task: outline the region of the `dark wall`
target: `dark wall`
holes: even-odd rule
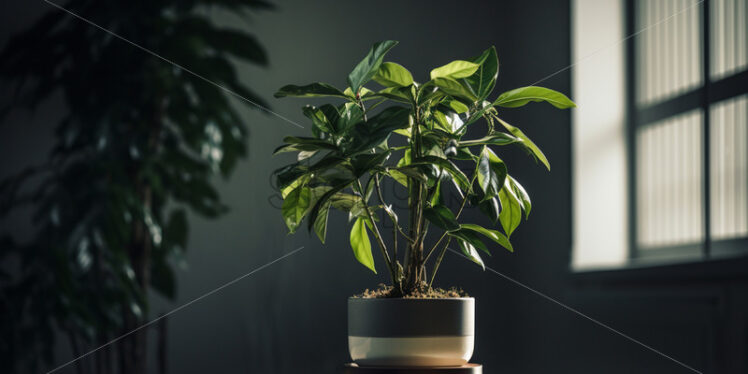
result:
[[[334,373],[348,359],[346,335],[346,297],[387,280],[382,273],[376,277],[354,261],[348,242],[348,224],[342,214],[332,215],[325,247],[304,232],[288,237],[279,212],[279,200],[270,183],[270,172],[289,160],[269,155],[285,135],[307,133],[277,117],[263,114],[237,100],[250,126],[250,154],[230,180],[219,182],[221,195],[232,211],[215,222],[191,216],[190,246],[185,269],[179,271],[179,298],[173,303],[154,297],[153,317],[177,307],[302,246],[303,250],[169,316],[168,365],[171,373]],[[280,2],[277,12],[263,13],[247,24],[227,14],[214,14],[219,21],[253,30],[267,47],[271,61],[267,70],[243,65],[243,80],[274,105],[272,110],[308,127],[299,109],[306,100],[272,100],[273,91],[286,83],[305,83],[319,80],[343,87],[347,73],[375,41],[393,38],[402,42],[388,57],[406,66],[423,82],[431,68],[458,58],[471,57],[493,44],[497,47],[501,66],[497,91],[530,84],[570,64],[570,11],[568,1],[540,0],[515,2],[445,1],[313,2],[297,0]],[[477,299],[478,333],[473,361],[485,364],[485,373],[631,372],[636,368],[659,372],[684,372],[682,368],[501,277],[453,255],[448,255],[440,273],[440,286],[459,285]],[[618,307],[627,300],[594,287],[572,288],[568,271],[571,243],[571,160],[570,112],[539,104],[501,113],[506,120],[522,128],[545,152],[553,165],[550,173],[519,151],[508,150],[500,155],[533,198],[533,214],[514,234],[515,254],[496,248],[487,263],[493,269],[581,309],[626,331],[647,332],[655,340],[668,336],[668,331],[647,329],[647,309]],[[54,99],[33,113],[14,112],[4,125],[0,140],[1,176],[41,160],[51,145],[50,124],[64,110]],[[50,8],[43,3],[12,0],[3,4],[3,42],[11,30],[23,28],[32,19]],[[678,353],[696,365],[704,364],[702,345],[706,344],[698,329],[686,329],[684,339],[698,339]],[[564,92],[571,93],[568,69],[540,84]],[[2,223],[2,231],[30,232],[21,215]],[[63,343],[57,362],[66,362],[71,356]],[[666,348],[673,345],[665,339],[654,343]],[[642,328],[629,317],[645,321]],[[465,218],[483,219],[470,212]],[[59,372],[73,372],[72,366]]]

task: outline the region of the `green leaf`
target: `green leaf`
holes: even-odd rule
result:
[[[474,247],[480,250],[489,255],[490,255],[490,252],[486,246],[481,240],[479,236],[473,231],[465,229],[461,229],[447,233],[451,236],[464,241],[470,244]]]
[[[531,155],[542,162],[550,172],[550,165],[546,157],[536,144],[519,129],[507,123],[501,119],[497,118],[504,128],[505,128],[513,135],[523,141],[520,143],[528,150]]]
[[[493,46],[486,50],[479,56],[471,61],[479,65],[479,67],[474,74],[466,78],[468,84],[480,100],[484,100],[493,90],[498,75],[499,67],[499,63],[495,47]]]
[[[455,79],[466,78],[474,74],[478,69],[480,65],[473,62],[461,60],[455,60],[443,66],[433,69],[430,73],[430,79],[443,78],[450,78]]]
[[[408,183],[408,178],[412,178],[422,183],[428,183],[428,177],[421,171],[419,167],[415,166],[408,165],[403,167],[391,168],[388,171],[388,173],[391,177],[404,186],[407,187]]]
[[[363,121],[364,114],[359,106],[353,103],[346,103],[339,108],[338,112],[340,116],[336,124],[336,130],[340,133],[344,133],[355,126]]]
[[[360,196],[339,192],[331,196],[329,200],[332,206],[336,209],[347,212],[355,211],[356,215],[364,210],[363,201]]]
[[[492,105],[512,108],[523,106],[531,101],[536,102],[546,101],[557,108],[563,109],[576,107],[575,103],[563,94],[553,90],[542,87],[532,86],[518,88],[502,93]]]
[[[329,124],[330,124],[334,131],[332,132],[338,133],[342,130],[337,126],[340,121],[340,113],[337,107],[333,105],[329,104],[324,104],[319,107],[319,109],[323,114]]]
[[[453,109],[456,113],[461,114],[466,112],[470,109],[466,105],[456,100],[449,100],[448,105],[451,109]]]
[[[307,172],[310,173],[314,173],[323,171],[327,169],[332,168],[337,166],[347,160],[343,158],[336,155],[332,153],[328,153],[328,154],[315,163],[308,167]]]
[[[342,165],[342,161],[341,164],[334,165],[314,174],[315,181],[325,183],[333,186],[349,181],[353,180],[354,176],[350,168],[346,165]]]
[[[437,158],[447,159],[447,157],[442,149],[438,144],[434,144],[432,147],[427,150],[426,154],[430,156],[439,157]]]
[[[397,182],[403,186],[406,187],[408,186],[408,176],[404,173],[398,170],[394,169],[388,169],[387,174]]]
[[[277,98],[290,97],[322,97],[331,96],[335,97],[348,98],[343,92],[333,86],[326,83],[321,83],[312,83],[304,86],[288,85],[281,87],[273,96]]]
[[[350,242],[355,258],[362,264],[377,274],[374,264],[373,255],[372,256],[371,246],[366,227],[366,218],[357,218],[350,232]]]
[[[314,227],[314,225],[324,205],[331,197],[347,187],[354,181],[352,180],[349,180],[341,182],[327,192],[318,199],[312,208],[309,213],[308,224],[308,228],[310,232]]]
[[[397,167],[401,167],[412,164],[412,159],[411,154],[412,152],[410,148],[406,148],[403,152],[403,156],[398,161],[396,165]]]
[[[467,177],[455,164],[448,160],[439,157],[431,156],[424,156],[413,160],[412,165],[435,165],[444,169],[451,175],[462,190],[467,191],[471,190],[469,181]]]
[[[325,140],[303,137],[286,137],[284,140],[287,144],[280,146],[274,150],[273,155],[276,155],[281,153],[299,151],[315,151],[323,149],[334,150],[339,149],[334,145]]]
[[[391,152],[392,151],[387,151],[382,153],[366,154],[362,154],[355,157],[351,160],[351,164],[353,168],[354,176],[359,177],[370,171],[373,167],[380,166],[388,158]]]
[[[370,90],[365,87],[361,87],[359,91],[360,99],[363,101],[365,101],[377,98],[376,92]],[[357,102],[357,97],[351,89],[352,88],[348,87],[344,90],[344,94],[350,99]]]
[[[498,195],[501,206],[501,211],[499,216],[499,220],[505,232],[509,238],[511,235],[521,222],[522,216],[521,206],[519,200],[510,189],[505,187],[501,189]]]
[[[478,157],[474,156],[468,147],[458,147],[457,149],[457,153],[454,157],[455,159],[462,160],[474,160]]]
[[[357,93],[362,86],[374,77],[374,76],[378,71],[386,53],[398,43],[397,41],[387,40],[374,44],[367,55],[353,70],[349,75],[347,79],[350,87],[354,93]]]
[[[319,151],[315,150],[311,150],[309,151],[300,151],[297,156],[297,161],[302,161],[310,158],[316,155]]]
[[[309,175],[303,175],[292,181],[291,183],[284,187],[280,189],[281,194],[282,198],[284,198],[292,191],[298,187],[307,183],[309,179]]]
[[[404,103],[412,103],[413,99],[411,92],[410,87],[390,87],[379,91],[376,94],[377,96],[385,98]]]
[[[409,118],[410,112],[408,108],[396,106],[392,106],[383,110],[375,116],[370,118],[367,122],[361,122],[353,128],[350,134],[350,143],[346,147],[346,154],[352,155],[357,153],[369,151],[373,148],[386,141],[394,130],[409,127]]]
[[[405,137],[410,138],[411,136],[410,128],[405,128],[403,129],[397,129],[393,131],[393,133],[398,134]]]
[[[504,185],[504,181],[507,175],[507,168],[503,161],[496,156],[489,148],[484,146],[479,159],[477,168],[478,176],[477,178],[480,186],[484,193],[483,201],[490,199],[496,196]]]
[[[443,205],[438,205],[433,207],[428,207],[424,209],[424,217],[436,226],[446,231],[452,231],[459,230],[460,226],[456,220],[454,213],[450,209]]]
[[[276,186],[279,190],[283,191],[290,185],[306,174],[308,170],[307,166],[301,165],[298,162],[293,164],[288,165],[275,170],[273,173],[276,177]]]
[[[496,230],[487,229],[481,226],[473,224],[462,224],[461,227],[463,229],[474,231],[479,233],[492,240],[503,247],[512,252],[513,252],[513,248],[507,237],[498,231]]]
[[[312,120],[314,126],[319,130],[323,132],[330,133],[336,132],[333,126],[327,118],[322,110],[311,105],[307,105],[302,108],[303,114],[308,118]]]
[[[386,87],[401,87],[413,85],[413,78],[411,73],[404,67],[394,62],[384,62],[379,68],[373,79],[378,83]]]
[[[327,223],[329,214],[329,209],[332,203],[324,203],[320,209],[317,217],[314,222],[314,230],[316,234],[322,243],[325,243]]]
[[[451,96],[462,98],[471,102],[474,102],[478,100],[477,96],[474,94],[459,82],[451,78],[445,77],[439,77],[429,81],[445,93]]]
[[[521,184],[518,183],[512,176],[507,176],[507,180],[506,183],[514,194],[518,199],[521,204],[522,209],[525,213],[525,219],[527,219],[532,208],[530,197]]]
[[[439,111],[434,111],[433,116],[440,128],[446,132],[450,134],[455,133],[458,129],[462,128],[463,123],[458,114],[454,112],[450,111],[446,114]]]
[[[469,259],[479,265],[485,270],[485,265],[479,254],[476,249],[471,243],[464,240],[458,238],[458,243],[461,249],[463,254]]]
[[[492,198],[487,200],[483,200],[476,196],[472,196],[471,199],[471,204],[475,206],[477,205],[480,211],[490,219],[494,223],[498,222],[500,211],[500,207],[499,202],[497,197]]]
[[[491,102],[483,100],[483,101],[479,103],[479,109],[472,112],[469,116],[465,122],[467,126],[485,117],[483,116],[487,113],[493,113],[497,111],[493,106]]]
[[[290,152],[310,152],[319,150],[321,148],[314,145],[308,144],[285,144],[278,147],[273,151],[273,155]]]
[[[304,186],[300,186],[289,193],[285,198],[282,205],[282,214],[286,224],[289,229],[290,233],[294,233],[309,208],[309,201],[310,189]]]
[[[442,195],[441,186],[441,178],[434,187],[433,194],[429,200],[429,204],[433,207],[441,205],[444,205],[444,200]],[[445,173],[447,176],[449,175]]]
[[[501,132],[496,132],[492,134],[479,139],[460,141],[458,145],[463,146],[491,145],[497,145],[501,146],[510,144],[522,141],[514,136]]]

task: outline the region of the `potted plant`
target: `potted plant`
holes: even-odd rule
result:
[[[33,131],[55,134],[45,161],[0,181],[0,218],[11,219],[11,212],[29,212],[35,235],[25,238],[12,234],[0,238],[0,260],[3,264],[0,276],[0,373],[55,372],[68,365],[76,367],[76,373],[135,374],[166,370],[166,355],[151,352],[168,352],[165,315],[159,319],[158,339],[149,339],[150,331],[142,327],[155,315],[151,302],[153,291],[172,301],[178,294],[177,269],[186,265],[190,215],[216,218],[228,211],[216,188],[216,176],[229,177],[247,152],[248,125],[231,101],[226,89],[256,103],[264,103],[239,77],[235,62],[240,61],[266,67],[269,59],[263,46],[250,32],[215,24],[205,8],[235,12],[246,17],[273,6],[265,1],[240,2],[207,0],[137,2],[77,0],[47,2],[50,10],[26,30],[10,38],[0,51],[0,79],[12,94],[0,110],[0,118],[23,107],[33,113],[49,110],[40,103],[55,103],[45,117],[55,120]],[[78,357],[60,367],[54,364],[61,354]],[[138,49],[105,31],[112,30],[137,44]],[[185,65],[189,70],[164,62],[166,57]],[[29,148],[23,155],[35,154],[37,148]],[[83,20],[94,20],[99,30]],[[156,56],[146,51],[157,51],[165,57]]]
[[[325,241],[329,210],[336,209],[348,213],[351,222],[350,241],[354,256],[364,266],[376,273],[370,233],[392,281],[388,287],[348,299],[349,351],[358,365],[457,366],[467,363],[473,352],[474,318],[474,300],[459,293],[432,288],[433,281],[450,243],[455,241],[464,256],[484,268],[481,252],[490,254],[488,243],[513,251],[509,238],[531,209],[530,197],[520,183],[508,174],[507,166],[492,148],[504,146],[520,146],[550,170],[549,162],[539,148],[519,129],[500,119],[498,108],[520,107],[531,101],[544,101],[562,109],[576,106],[565,95],[546,88],[531,86],[504,92],[492,101],[488,100],[496,82],[499,65],[495,48],[491,47],[473,59],[453,61],[430,72],[430,80],[422,83],[415,82],[410,72],[396,62],[382,62],[386,54],[398,42],[384,41],[373,45],[367,56],[348,75],[348,88],[341,90],[325,83],[283,86],[275,97],[332,97],[341,103],[302,107],[304,115],[311,120],[313,137],[287,137],[274,153],[297,152],[296,161],[274,172],[283,200],[282,215],[292,234],[305,218],[309,230]],[[384,180],[390,178],[408,191],[408,218],[400,218],[382,191]],[[458,220],[467,205],[476,207],[498,225],[496,229]],[[482,137],[466,139],[468,127],[483,119],[486,132]],[[449,209],[444,198],[449,193],[457,193],[462,202],[456,210]],[[392,223],[391,242],[387,243],[382,229],[385,219]],[[377,91],[363,86],[372,80],[384,87]]]

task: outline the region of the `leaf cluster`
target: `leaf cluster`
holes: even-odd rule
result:
[[[466,257],[484,268],[482,254],[491,254],[488,244],[496,244],[512,251],[510,238],[524,217],[528,217],[532,207],[529,195],[520,183],[509,174],[507,164],[498,156],[498,149],[505,146],[520,147],[550,170],[550,164],[540,148],[519,129],[499,117],[500,109],[520,107],[530,102],[546,102],[558,108],[570,108],[576,106],[564,94],[542,87],[524,87],[501,93],[494,100],[489,99],[497,80],[500,65],[494,46],[472,58],[454,61],[433,69],[427,82],[418,83],[406,68],[394,62],[384,61],[386,54],[396,45],[397,41],[383,41],[373,45],[367,55],[348,75],[348,87],[341,90],[329,84],[318,82],[305,85],[288,85],[279,89],[275,97],[329,97],[336,101],[316,107],[307,105],[301,109],[312,125],[311,136],[288,136],[274,154],[292,152],[296,154],[296,161],[279,169],[274,173],[283,198],[282,215],[292,234],[306,219],[306,227],[325,242],[329,212],[333,209],[347,213],[351,222],[350,240],[355,259],[376,273],[369,232],[375,237],[395,288],[404,291],[421,286],[426,280],[426,263],[438,249],[438,256],[432,266],[430,285],[449,242],[455,240]],[[408,189],[409,222],[406,228],[381,192],[381,185],[388,178]],[[471,223],[461,223],[459,217],[466,205],[478,208],[498,227],[484,227]],[[384,242],[377,213],[391,220],[394,227],[391,249]],[[463,200],[457,212],[446,205],[443,198],[450,188],[456,191]],[[469,138],[467,128],[480,121],[485,124],[486,131],[481,137]],[[424,244],[430,226],[442,233],[429,251]],[[397,252],[398,239],[405,240],[407,246],[401,262]],[[400,137],[405,146],[391,145],[391,137]],[[381,87],[365,86],[374,81]]]

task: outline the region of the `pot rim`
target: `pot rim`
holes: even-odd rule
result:
[[[380,298],[366,298],[362,297],[350,296],[347,300],[364,301],[382,301],[386,300],[401,301],[430,301],[432,300],[436,301],[443,300],[452,301],[475,300],[475,297],[461,297],[439,298],[420,298],[410,297]]]

